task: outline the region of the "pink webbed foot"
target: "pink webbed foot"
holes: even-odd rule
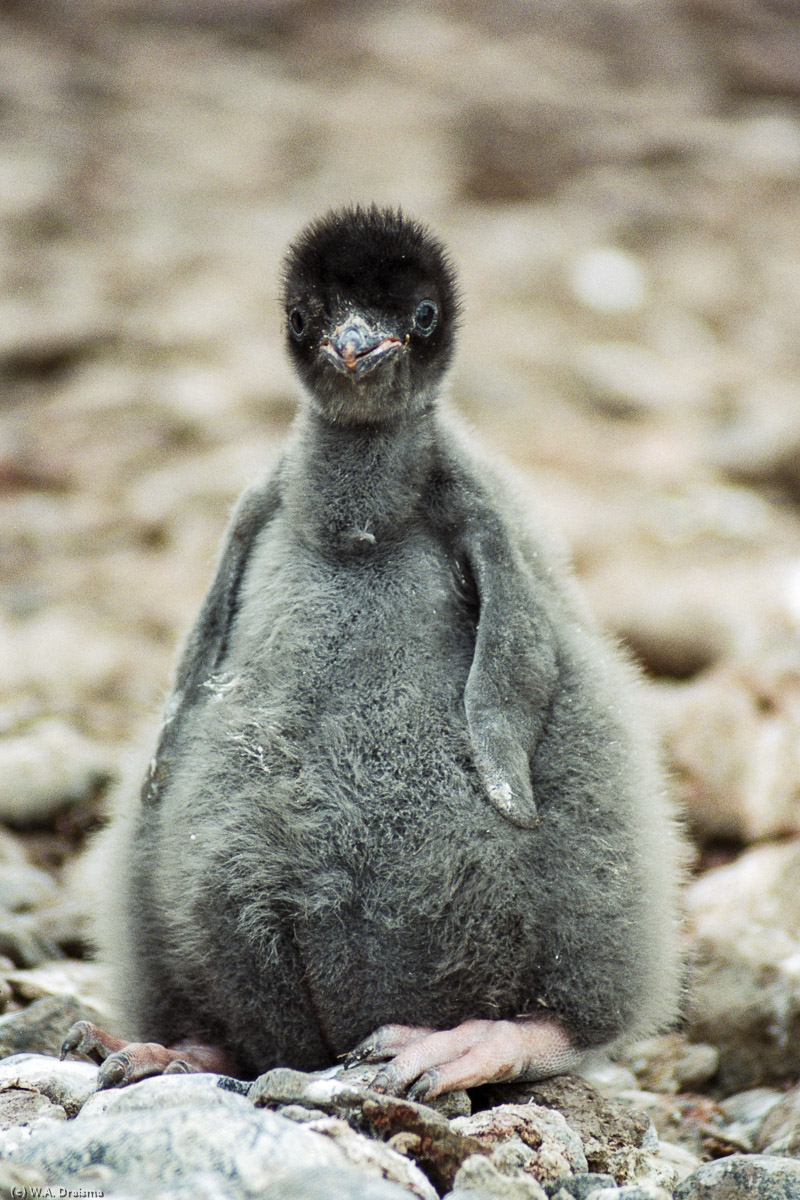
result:
[[[531,1081],[568,1071],[580,1061],[584,1052],[575,1049],[565,1029],[558,1022],[537,1018],[520,1018],[513,1020],[470,1020],[450,1030],[435,1032],[403,1026],[385,1026],[361,1043],[350,1057],[352,1061],[378,1061],[391,1058],[378,1072],[371,1085],[374,1090],[397,1095],[407,1092],[409,1099],[424,1100],[455,1089],[475,1087],[487,1083],[516,1080]]]
[[[205,1072],[228,1073],[230,1064],[224,1052],[206,1044],[188,1039],[168,1048],[158,1043],[127,1042],[111,1035],[90,1022],[79,1021],[69,1029],[61,1049],[61,1059],[70,1053],[79,1052],[99,1064],[98,1089],[122,1086],[157,1074],[198,1073]]]

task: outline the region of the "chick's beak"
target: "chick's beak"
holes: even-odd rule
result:
[[[320,350],[325,359],[338,371],[359,378],[375,369],[384,359],[402,347],[400,340],[384,330],[372,326],[359,316],[350,316],[321,341]]]

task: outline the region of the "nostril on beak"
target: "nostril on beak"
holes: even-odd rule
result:
[[[390,349],[399,344],[398,339],[383,328],[376,328],[359,316],[354,315],[347,318],[322,340],[321,349],[334,369],[360,378],[369,373],[383,360]]]
[[[376,340],[372,331],[360,324],[349,323],[334,331],[331,340],[334,346],[344,358],[355,356],[369,348],[372,342]]]

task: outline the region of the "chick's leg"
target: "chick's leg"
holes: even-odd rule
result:
[[[565,1072],[579,1063],[584,1052],[575,1049],[566,1030],[556,1021],[533,1018],[500,1021],[476,1020],[468,1021],[451,1030],[435,1032],[417,1031],[421,1036],[410,1040],[378,1071],[371,1086],[376,1090],[394,1094],[408,1093],[410,1099],[425,1100],[447,1091],[478,1086],[485,1083],[515,1080],[530,1081]],[[379,1051],[393,1040],[379,1029],[360,1049],[374,1043],[377,1051],[360,1054],[362,1060],[377,1061],[387,1056]]]
[[[125,1085],[153,1075],[163,1074],[207,1072],[228,1073],[230,1065],[224,1052],[215,1047],[190,1039],[183,1040],[168,1048],[158,1043],[127,1042],[111,1035],[90,1022],[79,1021],[69,1029],[61,1049],[62,1060],[69,1053],[80,1052],[99,1064],[98,1088],[105,1088]]]

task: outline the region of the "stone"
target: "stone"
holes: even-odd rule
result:
[[[191,1113],[199,1119],[204,1113],[207,1121],[216,1122],[220,1114],[233,1116],[253,1113],[252,1101],[229,1084],[236,1082],[215,1074],[157,1075],[120,1089],[109,1089],[97,1092],[86,1101],[77,1118],[79,1122],[106,1117],[123,1118],[129,1114],[162,1112],[167,1127],[173,1119],[172,1113]],[[421,1200],[436,1200],[436,1194],[416,1164],[392,1148],[355,1132],[344,1120],[323,1115],[304,1121],[304,1128],[315,1135],[326,1137],[336,1144],[350,1165],[359,1169],[365,1181],[378,1177],[393,1181]]]
[[[800,1158],[800,1087],[795,1087],[776,1102],[773,1102],[763,1117],[754,1140],[756,1150],[770,1154],[781,1154],[794,1156]],[[768,1093],[771,1097],[776,1093]]]
[[[372,1091],[358,1083],[344,1082],[330,1072],[306,1073],[286,1068],[276,1068],[259,1077],[249,1088],[250,1099],[258,1106],[299,1106],[322,1111],[341,1118],[357,1129],[367,1128],[379,1137],[389,1139],[407,1155],[414,1158],[439,1187],[446,1189],[452,1185],[456,1172],[468,1156],[488,1151],[480,1141],[458,1130],[456,1121],[449,1122],[445,1116],[426,1105]]]
[[[437,1192],[431,1185],[428,1175],[443,1187],[448,1186],[455,1172],[440,1169],[445,1158],[433,1148],[422,1147],[415,1135],[397,1134],[386,1143],[366,1137],[352,1129],[348,1123],[338,1118],[324,1116],[309,1123],[307,1128],[332,1140],[345,1154],[349,1162],[366,1179],[383,1178],[403,1187],[406,1195],[412,1195],[421,1200],[437,1200]],[[423,1173],[416,1161],[424,1162],[427,1173]]]
[[[672,1193],[657,1185],[646,1183],[637,1183],[611,1188],[600,1188],[590,1193],[586,1200],[672,1200]]]
[[[646,272],[641,262],[632,254],[615,246],[598,246],[584,251],[573,261],[569,274],[569,285],[577,300],[589,308],[602,313],[622,313],[635,311],[641,308],[645,302],[648,290]]]
[[[733,863],[710,870],[691,884],[685,894],[693,954],[693,965],[687,1027],[689,1038],[715,1045],[721,1054],[717,1081],[724,1094],[795,1077],[800,1073],[800,917],[796,899],[800,885],[800,841],[750,848]]]
[[[27,1126],[33,1124],[41,1117],[48,1117],[54,1120],[67,1120],[66,1109],[56,1104],[40,1093],[18,1088],[4,1088],[0,1093],[0,1130],[18,1126]]]
[[[691,1174],[700,1164],[702,1160],[698,1153],[694,1153],[684,1146],[660,1139],[658,1149],[654,1156],[658,1161],[664,1164],[670,1177],[679,1180]]]
[[[762,1143],[761,1133],[771,1113],[779,1108],[784,1101],[788,1101],[792,1094],[787,1095],[782,1091],[772,1088],[761,1087],[734,1094],[719,1102],[718,1107],[724,1121],[723,1126],[725,1136],[730,1139],[734,1138],[742,1143],[741,1148],[747,1151],[764,1150],[773,1139],[769,1132],[766,1136],[768,1140]]]
[[[41,910],[35,913],[8,914],[0,924],[0,955],[11,960],[14,965],[26,969],[37,967],[62,955],[59,947],[41,927],[47,922],[42,920],[42,913],[48,910]]]
[[[60,959],[43,963],[40,967],[10,972],[6,977],[16,998],[28,1002],[44,998],[69,995],[101,1012],[108,1012],[109,1004],[108,996],[109,986],[108,972],[101,964],[73,959]]]
[[[40,722],[24,733],[0,740],[0,820],[19,828],[48,821],[60,809],[87,799],[112,777],[113,770],[108,754],[61,719],[51,718]],[[0,876],[0,902],[2,902],[2,880]]]
[[[448,1195],[447,1200],[530,1200],[546,1200],[547,1194],[540,1183],[529,1175],[517,1175],[511,1177],[504,1173],[489,1159],[476,1155],[465,1160],[456,1174],[453,1191]]]
[[[582,1172],[567,1178],[546,1182],[544,1186],[548,1196],[552,1198],[558,1197],[558,1200],[587,1200],[590,1194],[601,1188],[613,1188],[615,1185],[612,1175]]]
[[[714,1101],[704,1097],[690,1094],[677,1095],[638,1091],[619,1096],[621,1101],[629,1104],[649,1116],[660,1140],[652,1152],[674,1163],[679,1177],[689,1172],[683,1168],[687,1161],[692,1161],[692,1170],[706,1154],[707,1148],[705,1138],[721,1132],[719,1107]],[[690,1154],[690,1160],[674,1156],[677,1150]],[[727,1148],[726,1152],[753,1148],[734,1145]]]
[[[44,871],[27,864],[7,864],[0,864],[0,908],[9,912],[19,912],[37,908],[54,901],[60,893],[52,877]]]
[[[72,1060],[61,1061],[57,1058],[38,1054],[17,1054],[0,1060],[0,1095],[7,1090],[24,1091],[45,1097],[54,1104],[59,1106],[71,1117],[75,1116],[96,1091],[98,1067],[91,1063]]]
[[[491,1103],[532,1101],[536,1104],[558,1110],[581,1139],[589,1170],[612,1175],[618,1184],[630,1182],[656,1168],[650,1152],[657,1150],[658,1142],[652,1122],[646,1114],[603,1097],[578,1076],[564,1075],[534,1083],[488,1087],[484,1091]]]
[[[47,1182],[44,1173],[34,1168],[23,1166],[19,1166],[7,1161],[0,1161],[0,1194],[15,1199],[34,1195],[33,1189],[43,1187]]]
[[[645,1090],[662,1093],[674,1093],[696,1090],[713,1078],[719,1066],[719,1052],[715,1047],[699,1043],[690,1043],[683,1033],[674,1032],[639,1041],[625,1047],[619,1054],[619,1061],[634,1073],[641,1087]]]
[[[508,1104],[486,1110],[469,1117],[456,1118],[451,1123],[453,1129],[474,1139],[488,1148],[499,1147],[509,1139],[520,1140],[531,1152],[526,1169],[540,1181],[550,1180],[587,1170],[588,1166],[581,1139],[569,1125],[561,1112],[533,1103],[523,1104]]]
[[[605,1055],[591,1055],[580,1064],[577,1073],[602,1096],[613,1100],[622,1092],[631,1091],[637,1089],[637,1080],[632,1071],[620,1063],[613,1062]]]
[[[122,1088],[104,1089],[87,1097],[78,1116],[80,1120],[108,1115],[121,1115],[127,1113],[165,1111],[173,1109],[212,1110],[208,1119],[216,1119],[216,1109],[236,1113],[248,1113],[253,1108],[246,1096],[219,1085],[225,1077],[210,1073],[181,1075],[163,1075],[150,1077]]]
[[[267,1111],[220,1109],[213,1111],[191,1107],[117,1112],[78,1118],[60,1125],[36,1129],[8,1155],[15,1165],[31,1166],[41,1171],[49,1182],[87,1188],[95,1165],[100,1163],[123,1195],[151,1197],[156,1188],[177,1184],[185,1187],[196,1177],[216,1177],[222,1185],[237,1182],[235,1195],[250,1196],[276,1184],[280,1177],[304,1169],[346,1168],[348,1158],[332,1140]]]
[[[0,1058],[24,1052],[55,1056],[59,1054],[66,1032],[72,1024],[79,1020],[97,1021],[101,1016],[97,1009],[81,1003],[70,996],[52,996],[35,1002],[26,1008],[0,1016]]]
[[[679,1184],[674,1193],[674,1200],[796,1200],[800,1193],[800,1163],[795,1160],[761,1155],[734,1155],[704,1164]]]
[[[675,778],[676,792],[694,835],[701,841],[717,838],[751,842],[800,832],[800,696],[797,685],[798,654],[794,651],[780,654],[772,666],[728,659],[679,689],[659,689],[656,700],[666,753]]]
[[[289,1175],[268,1187],[258,1195],[265,1200],[408,1200],[409,1191],[394,1182],[368,1175],[361,1171],[343,1168],[326,1167],[302,1171]]]

